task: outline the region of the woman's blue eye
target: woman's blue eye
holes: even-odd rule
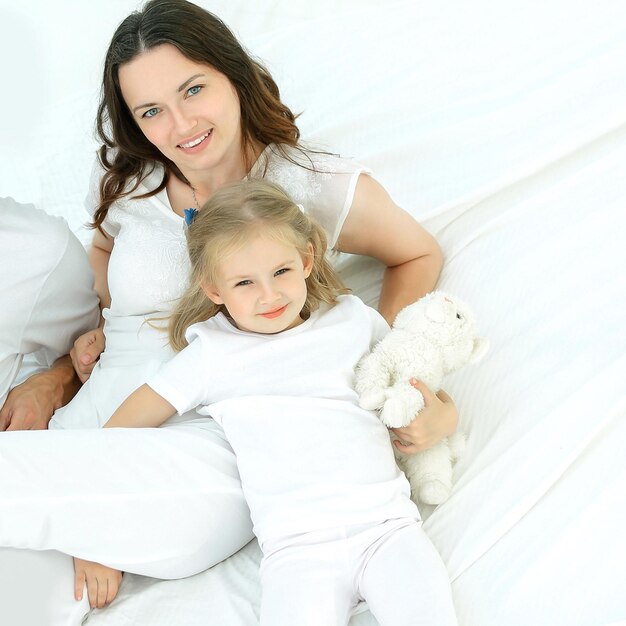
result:
[[[151,108],[144,112],[142,116],[144,118],[149,118],[153,117],[157,114],[159,110],[156,108]]]
[[[198,85],[190,87],[187,91],[187,95],[193,96],[200,92],[202,88],[202,86]]]

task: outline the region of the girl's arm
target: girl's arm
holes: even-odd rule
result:
[[[379,310],[390,325],[401,309],[432,290],[435,286],[443,264],[442,252],[436,240],[409,214],[395,204],[382,186],[368,175],[359,175],[352,206],[345,221],[336,248],[345,252],[370,256],[379,260],[387,266],[380,297]]]
[[[131,394],[120,406],[106,423],[104,428],[121,427],[142,427],[147,428],[159,426],[176,413],[176,409],[172,405],[145,383]]]

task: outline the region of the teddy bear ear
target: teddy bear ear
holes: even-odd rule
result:
[[[489,348],[489,340],[484,338],[479,338],[474,339],[474,346],[471,354],[469,360],[470,363],[477,363],[484,357],[487,352]]]
[[[424,313],[425,313],[426,318],[439,323],[443,323],[446,320],[444,304],[444,299],[438,294],[427,303]]]

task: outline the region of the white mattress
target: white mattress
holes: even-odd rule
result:
[[[468,447],[455,472],[456,484],[450,500],[426,516],[425,528],[448,565],[461,626],[606,626],[626,623],[626,382],[626,6],[618,0],[579,4],[564,0],[461,3],[455,0],[396,2],[271,2],[199,2],[217,12],[237,29],[252,51],[267,61],[280,84],[285,101],[301,115],[303,136],[369,164],[397,202],[418,217],[440,239],[447,259],[440,286],[470,302],[492,347],[481,364],[452,375],[444,385],[460,407],[462,428],[468,433]],[[108,609],[90,613],[87,626],[207,626],[255,626],[259,612],[258,547],[254,542],[222,564],[189,579],[163,582],[126,574],[119,597]],[[13,195],[65,215],[76,230],[85,218],[80,211],[94,144],[84,129],[92,116],[97,77],[54,95],[42,115],[39,150],[27,151],[28,137],[0,149],[0,195]],[[380,268],[373,262],[346,256],[341,261],[345,277],[365,300],[374,304],[380,284]],[[81,77],[88,62],[97,65],[112,27],[134,4],[119,0],[105,10],[99,48],[65,61]],[[374,626],[370,613],[353,617],[352,626]],[[33,28],[51,27],[33,18]]]

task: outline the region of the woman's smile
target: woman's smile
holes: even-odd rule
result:
[[[176,147],[186,153],[190,154],[198,152],[204,149],[210,141],[206,141],[212,136],[213,129],[208,130],[196,135],[192,138],[179,143]]]

